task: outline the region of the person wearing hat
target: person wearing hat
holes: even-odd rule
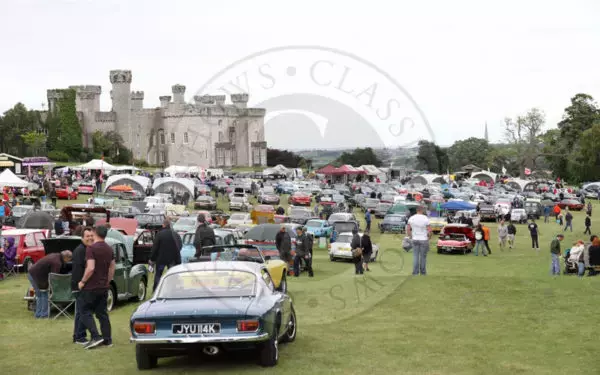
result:
[[[303,261],[310,277],[313,277],[312,262],[310,251],[308,247],[309,242],[308,242],[307,237],[303,232],[303,228],[300,226],[296,228],[297,237],[296,242],[296,253],[294,259],[294,276],[299,278],[300,270],[300,263]]]
[[[552,258],[551,267],[551,275],[560,275],[560,265],[561,247],[560,243],[564,238],[564,234],[558,234],[552,242],[550,248]]]
[[[214,230],[209,226],[207,222],[204,214],[199,214],[197,219],[198,225],[195,232],[194,245],[196,249],[195,257],[199,257],[202,253],[201,251],[203,247],[209,246],[213,246],[216,244],[216,240]]]

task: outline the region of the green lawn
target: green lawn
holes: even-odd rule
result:
[[[238,355],[210,361],[201,357],[161,359],[155,373],[268,374],[295,374],[299,371],[312,374],[561,374],[580,372],[598,373],[596,322],[598,315],[600,278],[549,277],[550,256],[548,243],[559,230],[558,225],[539,222],[542,249],[538,255],[529,248],[529,238],[524,225],[518,225],[518,249],[501,252],[495,242],[496,225],[491,223],[493,252],[491,257],[429,254],[427,277],[411,277],[412,254],[400,250],[401,238],[390,234],[381,235],[374,230],[373,238],[382,250],[380,258],[365,277],[355,277],[351,263],[330,262],[324,249],[315,250],[315,279],[301,277],[290,281],[290,289],[296,306],[299,322],[299,334],[295,343],[282,346],[279,365],[273,369],[264,369],[256,365],[251,356]],[[135,303],[121,304],[111,315],[115,347],[86,351],[71,342],[72,321],[62,318],[54,321],[34,320],[21,297],[29,284],[24,275],[0,283],[0,341],[3,351],[0,369],[5,374],[129,374],[136,371],[133,344],[129,344],[128,318],[136,307]],[[563,248],[583,236],[583,213],[575,213],[574,233],[567,233]]]

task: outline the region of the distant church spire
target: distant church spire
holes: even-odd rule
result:
[[[487,121],[485,124],[485,131],[484,136],[485,140],[489,142],[488,131]]]

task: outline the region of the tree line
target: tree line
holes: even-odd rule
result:
[[[525,168],[541,174],[546,170],[551,171],[551,177],[559,177],[564,180],[574,183],[596,180],[600,177],[600,109],[592,97],[586,94],[577,94],[572,98],[569,106],[565,108],[562,120],[557,124],[557,128],[544,131],[545,114],[536,107],[515,118],[505,118],[503,126],[505,143],[499,144],[490,144],[487,140],[474,137],[458,141],[449,147],[442,147],[430,141],[420,141],[416,161],[416,169],[441,174],[459,170],[464,166],[471,164],[501,174],[504,167],[508,175],[524,177]]]

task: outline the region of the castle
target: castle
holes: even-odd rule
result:
[[[212,95],[194,96],[194,105],[185,101],[185,86],[178,84],[172,86],[172,96],[159,96],[160,108],[143,108],[144,91],[131,91],[132,73],[128,70],[112,70],[110,73],[112,110],[108,112],[100,111],[101,86],[70,86],[76,93],[76,106],[83,134],[83,146],[92,149],[92,135],[97,131],[116,131],[122,136],[124,143],[132,152],[135,160],[146,160],[149,164],[164,166],[174,165],[207,167],[258,166],[266,166],[266,143],[264,139],[264,124],[265,108],[247,108],[248,94],[231,94],[231,104],[225,104],[226,95]],[[49,111],[56,110],[62,91],[50,89],[47,93]]]

